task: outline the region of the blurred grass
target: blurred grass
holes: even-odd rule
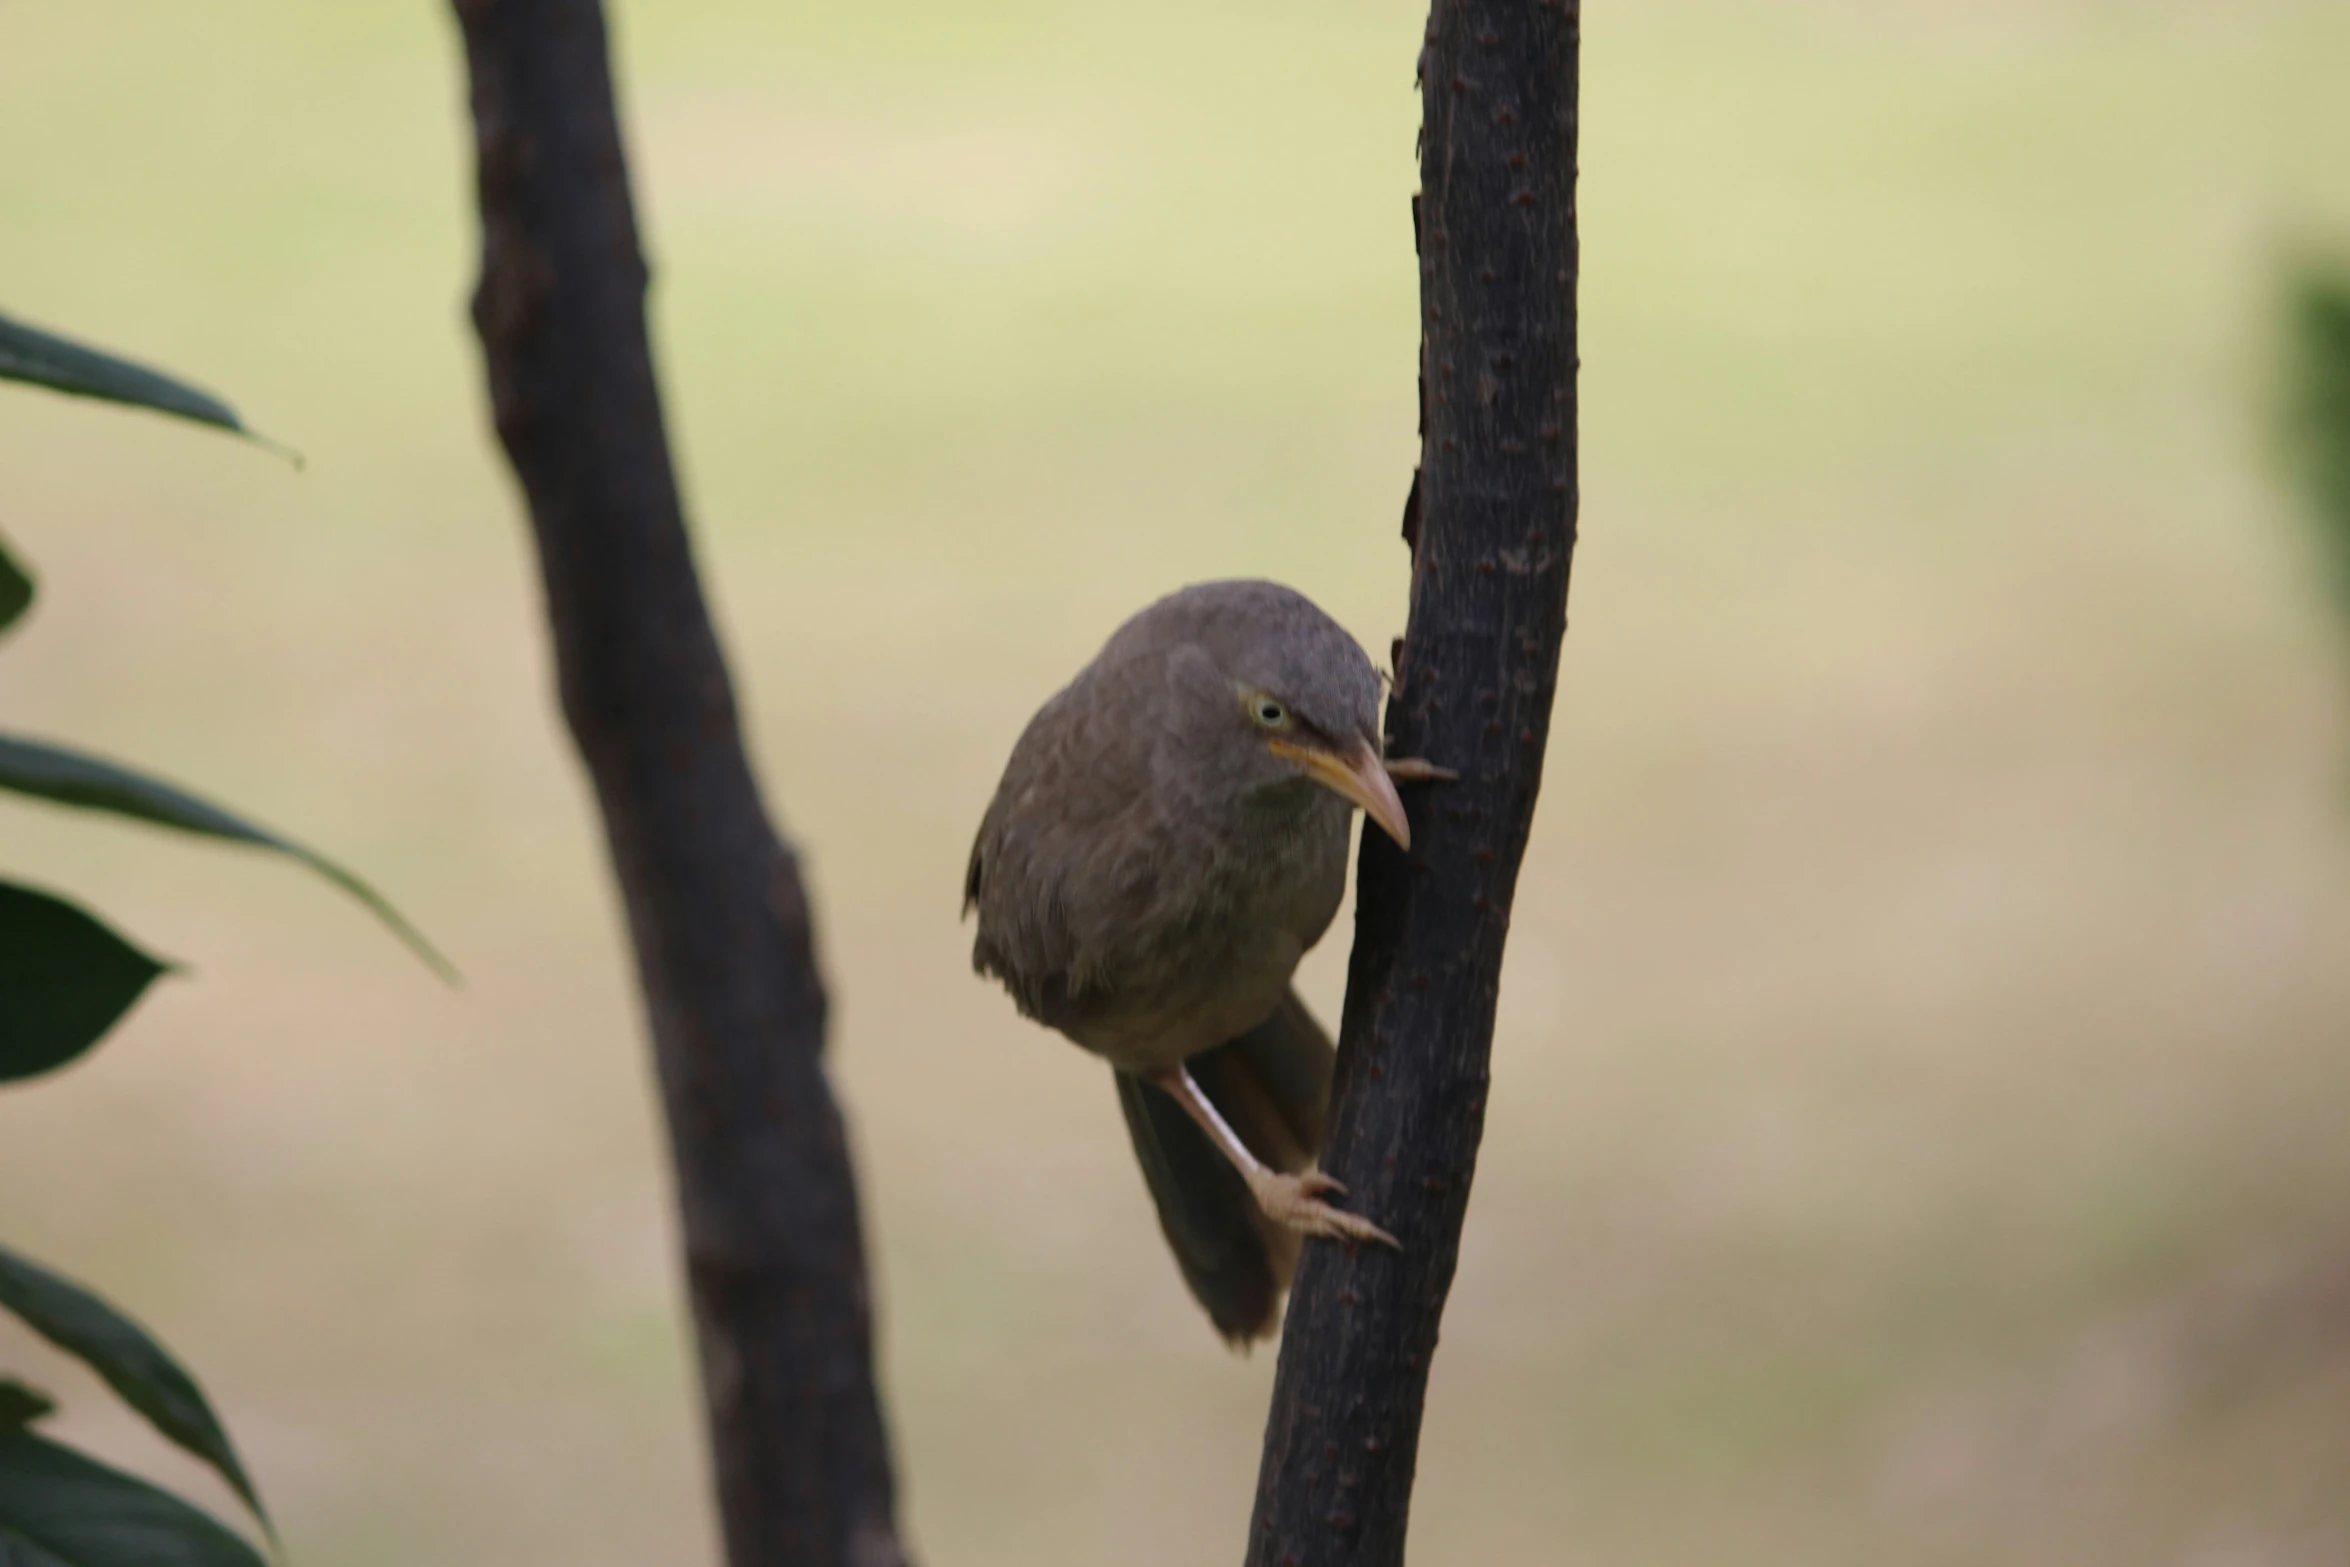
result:
[[[2349,854],[2332,787],[2347,742],[2339,670],[2258,429],[2279,237],[2350,224],[2350,13],[2319,0],[1813,0],[1767,13],[1721,0],[1645,0],[1586,18],[1585,544],[1551,785],[1516,918],[1487,1156],[1432,1399],[1414,1536],[1426,1562],[2322,1563],[2350,1557]],[[311,458],[300,478],[250,451],[28,395],[0,404],[0,506],[46,597],[0,658],[7,721],[149,760],[361,866],[452,949],[471,985],[442,996],[350,912],[269,865],[0,805],[0,863],[75,889],[199,974],[156,995],[94,1063],[0,1105],[0,1232],[111,1290],[207,1373],[301,1558],[346,1563],[706,1560],[709,1538],[653,1115],[593,820],[552,718],[531,567],[487,430],[463,313],[473,242],[455,41],[435,6],[18,4],[0,14],[0,303],[198,374]],[[1254,571],[1295,581],[1381,647],[1404,606],[1396,517],[1412,456],[1411,67],[1421,14],[1399,0],[705,4],[620,10],[673,418],[764,771],[812,862],[839,1004],[837,1062],[863,1159],[911,1525],[931,1562],[1194,1563],[1238,1554],[1271,1362],[1219,1351],[1163,1258],[1101,1074],[968,976],[954,893],[970,826],[1019,723],[1125,611],[1177,580]],[[80,1432],[145,1461],[140,1436],[62,1372]],[[1334,1012],[1343,953],[1313,958],[1308,989]]]

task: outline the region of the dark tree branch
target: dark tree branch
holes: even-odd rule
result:
[[[1307,1245],[1284,1331],[1247,1557],[1253,1567],[1393,1567],[1401,1562],[1430,1361],[1454,1270],[1487,1099],[1491,1038],[1508,917],[1538,790],[1562,642],[1576,511],[1575,177],[1580,0],[1435,0],[1421,60],[1424,124],[1417,223],[1422,275],[1423,451],[1405,527],[1415,541],[1410,619],[1387,715],[1393,753],[1426,757],[1461,770],[1461,782],[1411,789],[1413,852],[1366,832],[1358,868],[1358,908],[1325,1164],[1401,1242],[1402,1250]]]
[[[797,862],[765,817],[740,737],[728,674],[698,583],[668,449],[642,305],[646,282],[610,81],[604,20],[597,0],[456,0],[471,76],[483,237],[482,276],[474,304],[498,430],[527,498],[541,561],[564,712],[595,786],[631,931],[668,1120],[724,1537],[733,1567],[893,1567],[901,1561],[886,1440],[875,1384],[863,1243],[843,1124],[820,1061],[827,1011]]]

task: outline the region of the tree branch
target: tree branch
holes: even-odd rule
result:
[[[1254,1567],[1392,1567],[1401,1564],[1427,1380],[1453,1272],[1486,1108],[1492,1031],[1509,911],[1537,797],[1563,635],[1576,510],[1575,171],[1580,0],[1434,0],[1421,61],[1424,126],[1415,226],[1422,274],[1422,460],[1404,522],[1414,552],[1410,618],[1387,714],[1392,754],[1424,756],[1462,772],[1461,781],[1411,790],[1413,851],[1366,832],[1358,866],[1358,906],[1325,1165],[1402,1243],[1402,1249],[1306,1247],[1284,1331],[1246,1560]]]
[[[667,1115],[724,1537],[733,1567],[894,1567],[901,1562],[885,1433],[874,1381],[864,1251],[844,1128],[821,1064],[826,1008],[797,861],[766,819],[741,741],[727,670],[698,583],[672,467],[642,308],[646,285],[597,0],[456,0],[471,77],[484,257],[475,307],[498,431],[525,493],[538,545],[564,713],[594,783],[634,946]]]

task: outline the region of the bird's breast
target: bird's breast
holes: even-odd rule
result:
[[[1063,1030],[1082,1045],[1129,1072],[1161,1071],[1252,1028],[1278,1007],[1301,957],[1326,932],[1343,896],[1349,813],[1333,796],[1294,808],[1244,816],[1148,869],[1150,916],[1134,931],[1128,959],[1103,974],[1101,985]]]

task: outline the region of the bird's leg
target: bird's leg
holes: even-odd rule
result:
[[[1443,782],[1458,781],[1460,775],[1457,771],[1442,767],[1423,758],[1392,758],[1385,761],[1384,766],[1390,778],[1399,783],[1416,782]]]
[[[1292,1176],[1266,1167],[1246,1146],[1181,1065],[1150,1076],[1149,1080],[1175,1098],[1241,1173],[1264,1214],[1279,1224],[1299,1233],[1355,1242],[1373,1241],[1401,1250],[1399,1241],[1368,1220],[1321,1201],[1324,1194],[1345,1195],[1345,1187],[1319,1169]]]

